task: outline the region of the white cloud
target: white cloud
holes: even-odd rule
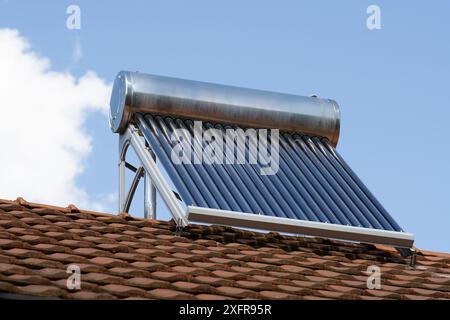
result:
[[[41,57],[31,50],[29,43],[16,30],[0,29],[0,102],[0,197],[14,199],[19,195],[30,201],[62,205],[73,203],[82,208],[101,211],[105,208],[104,201],[95,200],[82,188],[76,185],[75,180],[83,171],[82,164],[91,151],[91,137],[84,131],[84,122],[89,113],[100,111],[106,114],[111,86],[91,71],[77,79],[69,73],[56,72],[51,70],[50,62],[47,58]],[[106,197],[106,202],[111,202],[110,197]]]

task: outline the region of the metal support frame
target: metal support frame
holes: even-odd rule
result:
[[[156,160],[155,156],[139,135],[139,131],[134,124],[130,123],[124,133],[120,134],[119,141],[119,212],[127,212],[138,183],[143,174],[145,182],[144,187],[144,208],[146,218],[156,218],[156,190],[158,191],[169,209],[174,219],[179,226],[183,227],[187,225],[188,221],[185,215],[185,211],[181,203],[174,193],[156,164]],[[136,174],[129,192],[127,196],[125,194],[125,169],[130,166],[126,161],[126,154],[129,146],[131,145],[141,163],[141,168],[137,169]]]
[[[127,149],[129,145],[129,142],[122,143],[123,138],[120,134],[119,141],[119,213],[124,212],[125,208],[126,194],[125,186],[126,170],[126,163],[125,158]]]
[[[192,206],[188,206],[186,212],[189,221],[205,223],[209,223],[263,230],[275,231],[291,233],[353,241],[392,245],[393,246],[405,248],[411,248],[414,241],[414,235],[410,233],[367,228],[326,223],[300,220],[247,213],[198,207]]]
[[[152,182],[151,177],[149,174],[145,173],[144,182],[144,217],[147,218],[152,219],[156,219],[156,189]],[[155,157],[154,160],[156,161]]]

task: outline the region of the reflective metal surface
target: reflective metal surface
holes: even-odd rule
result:
[[[333,100],[287,94],[222,85],[123,71],[118,74],[114,83],[110,104],[110,125],[113,132],[123,132],[130,121],[133,114],[138,112],[156,115],[170,116],[257,128],[272,128],[290,132],[298,132],[309,135],[327,138],[334,147],[338,144],[340,125],[340,114],[338,104]]]

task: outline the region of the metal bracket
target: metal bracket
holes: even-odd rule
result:
[[[130,123],[124,133],[120,134],[119,141],[119,212],[127,212],[132,201],[133,196],[140,179],[143,175],[145,180],[144,193],[144,206],[145,216],[153,219],[156,218],[156,190],[158,191],[169,209],[174,219],[180,227],[188,226],[188,220],[185,215],[185,210],[175,195],[170,186],[156,164],[156,160],[155,156],[140,136],[137,127],[132,123]],[[125,160],[128,146],[132,147],[141,163],[141,167],[136,170],[136,174],[127,197],[125,195],[125,170],[127,167],[133,171]]]
[[[412,257],[415,251],[414,250],[412,247],[395,247],[395,248],[400,254],[403,258],[407,258]]]
[[[125,167],[130,170],[134,172],[135,172],[139,169],[135,167],[129,163],[125,161]]]
[[[417,259],[416,250],[412,248],[410,250],[410,266],[414,268],[416,264],[416,257]]]
[[[137,170],[131,185],[125,201],[123,212],[129,212],[130,206],[136,190],[140,180],[144,175],[144,168],[140,166]]]
[[[179,236],[177,237],[181,236],[182,230],[183,232],[184,227],[181,221],[176,221],[176,230],[175,232],[176,236]]]

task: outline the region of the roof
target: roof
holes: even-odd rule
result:
[[[33,296],[68,299],[233,299],[450,299],[450,254],[416,250],[416,264],[412,267],[409,258],[404,258],[392,247],[360,243],[343,242],[326,239],[289,236],[273,233],[261,233],[221,226],[189,225],[180,231],[173,222],[133,218],[126,214],[118,216],[81,210],[72,205],[65,208],[29,203],[19,197],[16,201],[0,200],[0,296],[28,297]],[[81,290],[67,290],[67,266],[77,264],[81,270]],[[367,289],[367,267],[376,264],[381,270],[381,289]]]

